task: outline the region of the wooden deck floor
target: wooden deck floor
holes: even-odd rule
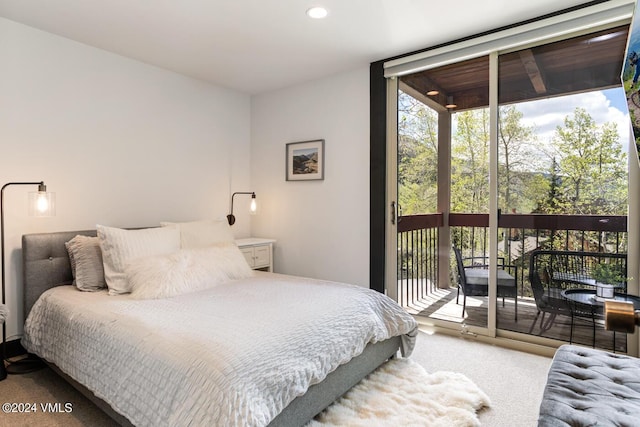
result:
[[[413,315],[429,317],[459,323],[462,329],[462,324],[485,327],[487,323],[487,317],[488,297],[467,297],[466,314],[462,317],[462,294],[458,305],[456,302],[456,288],[435,290],[409,304],[405,304],[405,308]],[[531,330],[531,334],[569,342],[570,334],[571,317],[558,315],[553,321],[549,329],[541,333],[539,317],[532,329],[537,310],[533,298],[518,298],[518,319],[515,321],[515,308],[514,299],[506,298],[504,307],[499,299],[497,318],[497,325],[499,329],[527,333]],[[593,324],[591,319],[576,317],[573,333],[573,343],[589,346],[593,346]],[[596,324],[596,330],[595,347],[608,350],[614,349],[614,332],[604,330],[603,324]],[[626,353],[626,334],[618,332],[615,336],[615,351]],[[547,313],[545,321],[550,317]]]

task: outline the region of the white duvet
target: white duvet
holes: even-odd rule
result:
[[[226,283],[209,290],[158,300],[133,300],[128,295],[108,296],[106,292],[81,292],[70,286],[56,287],[44,293],[34,306],[26,322],[22,343],[27,350],[57,365],[60,369],[92,391],[137,426],[262,426],[266,425],[296,397],[305,393],[309,386],[322,381],[326,375],[362,352],[367,343],[381,341],[394,336],[403,335],[403,355],[409,355],[413,348],[417,325],[413,318],[387,297],[374,291],[350,285],[265,273],[259,273],[249,279]]]

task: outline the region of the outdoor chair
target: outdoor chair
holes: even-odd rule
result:
[[[574,327],[577,320],[582,320],[587,322],[592,328],[592,347],[595,348],[596,342],[596,328],[598,326],[604,329],[604,306],[589,304],[578,302],[568,299],[570,294],[575,292],[584,294],[585,290],[579,289],[569,289],[565,291],[565,298],[571,311],[571,325],[569,343],[572,344],[573,342]],[[613,347],[615,350],[615,330],[613,333]],[[591,290],[595,293],[595,290]]]
[[[572,313],[566,300],[561,294],[562,288],[552,286],[550,272],[546,267],[539,271],[537,264],[537,259],[534,252],[530,261],[530,272],[529,277],[537,309],[537,313],[529,330],[529,334],[531,334],[541,313],[539,335],[549,330],[554,324],[557,315],[562,315],[572,317]],[[550,316],[545,320],[547,313]]]
[[[605,281],[602,270],[609,270],[610,275],[614,273],[614,281],[607,281],[611,283],[617,283],[620,279],[619,290],[626,293],[626,254],[573,251],[549,250],[536,250],[531,253],[530,262],[529,277],[537,309],[537,313],[529,331],[532,332],[541,313],[539,335],[552,328],[558,315],[567,316],[570,321],[569,343],[573,343],[575,326],[577,321],[588,324],[592,331],[592,346],[596,345],[596,328],[604,326],[602,306],[591,303],[584,303],[572,298],[566,298],[572,294],[583,294],[596,293],[596,281]],[[550,315],[545,321],[545,314]]]
[[[488,261],[487,257],[473,257],[463,258],[460,251],[457,247],[453,246],[453,250],[456,258],[458,288],[456,298],[456,304],[459,304],[460,291],[463,293],[463,317],[466,310],[466,300],[467,296],[488,296]],[[505,297],[514,298],[515,312],[515,319],[517,322],[517,286],[515,277],[517,277],[517,266],[506,265],[503,258],[498,258],[498,283],[497,296],[502,298],[503,308],[505,301]],[[514,271],[512,276],[507,269]],[[465,261],[472,263],[469,265],[465,265]]]

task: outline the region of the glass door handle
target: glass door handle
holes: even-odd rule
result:
[[[396,223],[396,203],[397,202],[393,201],[391,203],[391,224],[395,225]]]

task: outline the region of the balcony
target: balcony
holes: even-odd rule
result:
[[[438,247],[444,242],[450,242],[461,249],[465,257],[486,256],[489,252],[488,214],[455,214],[448,214],[448,228],[445,228],[443,214],[400,216],[398,224],[398,300],[411,314],[458,323],[462,330],[469,326],[487,327],[488,297],[467,297],[467,311],[462,314],[462,304],[456,304],[457,285],[455,265],[452,254],[438,254]],[[498,220],[498,255],[517,268],[515,276],[518,289],[518,316],[516,322],[514,300],[509,298],[497,302],[497,325],[499,329],[535,335],[557,340],[570,342],[571,316],[559,316],[542,329],[539,316],[534,326],[534,321],[538,312],[529,278],[529,262],[531,252],[537,249],[627,254],[627,216],[504,214]],[[588,319],[575,317],[572,342],[582,344],[617,351],[626,352],[626,336],[606,331],[597,324],[595,340],[592,335],[594,326]],[[448,264],[439,259],[444,255],[450,267],[441,275],[439,267]]]

